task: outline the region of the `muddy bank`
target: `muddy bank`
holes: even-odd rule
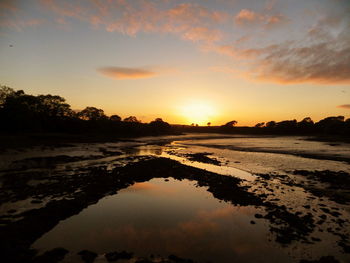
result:
[[[192,145],[193,146],[198,146],[212,148],[225,150],[229,150],[245,152],[260,153],[266,153],[290,155],[306,158],[310,159],[325,160],[329,160],[343,162],[350,163],[350,157],[346,156],[338,156],[333,154],[311,153],[301,152],[293,150],[285,150],[273,149],[258,147],[243,147],[231,145],[209,144],[211,143],[203,144],[199,143],[195,143],[193,144],[188,144],[188,146]]]
[[[88,160],[92,160],[105,157],[122,155],[123,153],[119,151],[111,151],[104,148],[103,147],[100,151],[102,155],[98,156],[94,155],[88,156],[71,156],[63,155],[43,157],[39,157],[27,158],[13,162],[11,166],[13,170],[24,170],[32,168],[54,168],[59,164]]]
[[[20,133],[22,134],[0,134],[0,148],[5,150],[8,149],[18,149],[39,146],[55,147],[56,148],[69,146],[74,143],[86,143],[111,142],[130,141],[134,141],[134,139],[145,135],[134,135],[130,136],[126,135],[102,134],[79,134],[57,133],[30,133],[26,134]],[[172,135],[178,135],[177,133]]]
[[[314,216],[309,218],[310,222],[317,231],[330,233],[337,238],[337,245],[341,248],[344,253],[350,253],[350,246],[349,233],[350,221],[346,218],[347,211],[339,208],[345,205],[349,202],[349,182],[350,176],[347,172],[321,171],[294,170],[290,172],[292,175],[270,174],[256,174],[261,180],[261,182],[270,193],[266,195],[269,200],[278,202],[281,200],[275,197],[274,191],[271,187],[273,181],[278,181],[283,185],[277,187],[286,192],[287,187],[295,192],[298,188],[304,189],[306,196],[306,204],[298,209],[304,212],[297,212],[299,215],[303,213]],[[318,242],[322,240],[316,237],[311,237],[311,241]],[[306,244],[310,241],[304,240]]]
[[[179,157],[183,157],[190,161],[195,162],[197,162],[211,164],[219,166],[221,166],[221,162],[218,159],[211,157],[208,156],[214,154],[212,153],[207,152],[199,153],[184,153],[184,154],[174,151],[167,151],[168,154],[174,155]]]
[[[350,203],[350,174],[343,171],[336,172],[328,170],[318,171],[297,170],[293,171],[293,175],[299,175],[306,178],[309,181],[302,186],[311,192],[316,196],[323,197],[323,196],[327,197],[336,202],[341,204],[345,204]]]

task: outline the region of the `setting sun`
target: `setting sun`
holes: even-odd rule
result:
[[[207,125],[208,122],[212,122],[213,118],[216,114],[216,112],[213,106],[207,103],[203,102],[191,102],[181,107],[181,111],[183,116],[185,120],[191,124],[194,123],[194,124],[203,125]]]

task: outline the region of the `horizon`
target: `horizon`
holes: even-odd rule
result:
[[[0,4],[0,84],[31,94],[56,94],[65,98],[74,110],[81,110],[88,106],[104,109],[106,115],[135,116],[143,122],[149,122],[159,117],[172,124],[187,125],[194,123],[204,127],[210,121],[212,126],[218,126],[235,119],[239,126],[253,126],[260,122],[277,121],[310,118],[316,122],[329,116],[343,116],[350,118],[350,20],[349,16],[350,2],[339,0],[313,0],[306,3],[289,0],[247,1],[240,0],[234,1],[180,1],[176,0],[134,1],[121,0],[109,1],[73,1],[41,0],[17,1],[3,0]]]

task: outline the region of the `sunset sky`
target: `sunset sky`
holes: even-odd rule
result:
[[[0,0],[0,84],[23,90],[30,94],[55,94],[63,96],[72,107],[77,110],[92,106],[104,109],[107,115],[117,114],[124,118],[133,114],[146,123],[159,116],[170,123],[194,123],[220,125],[231,120],[237,120],[239,125],[253,125],[258,122],[309,117],[316,120],[333,115],[350,117],[350,0],[195,0],[189,1],[165,0]]]

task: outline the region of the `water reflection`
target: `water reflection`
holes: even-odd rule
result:
[[[135,252],[137,256],[148,256],[152,253],[166,257],[171,254],[204,262],[212,261],[229,262],[271,262],[272,259],[285,262],[290,262],[286,253],[279,248],[274,247],[267,241],[268,231],[267,227],[261,220],[255,224],[250,224],[258,210],[252,207],[236,207],[216,199],[202,187],[198,187],[192,182],[187,180],[177,181],[173,179],[153,179],[148,182],[135,184],[113,196],[102,199],[96,204],[84,210],[78,215],[65,220],[34,243],[33,247],[38,249],[45,250],[57,247],[64,247],[74,253],[86,248],[101,254],[116,250],[126,250]],[[262,261],[261,255],[265,255]]]

